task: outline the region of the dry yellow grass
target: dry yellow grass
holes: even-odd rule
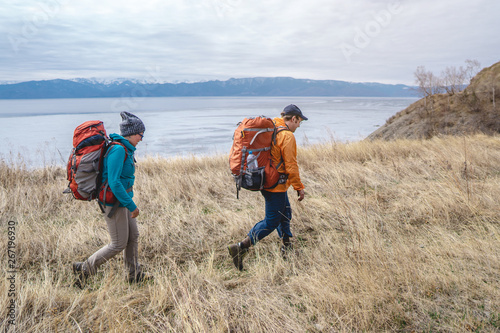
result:
[[[83,259],[109,241],[104,221],[95,203],[78,202],[60,194],[66,185],[64,169],[48,168],[29,171],[22,166],[12,167],[0,163],[0,241],[1,255],[0,298],[1,332],[6,329],[9,302],[7,272],[7,221],[16,221],[16,245],[18,269],[16,280],[16,332],[301,332],[348,332],[357,331],[452,332],[465,331],[498,332],[500,326],[500,138],[479,135],[470,137],[445,137],[422,141],[331,143],[299,149],[299,161],[306,189],[306,199],[299,204],[291,191],[296,252],[286,261],[281,260],[277,235],[273,233],[252,249],[245,262],[246,271],[236,271],[227,255],[226,245],[240,239],[263,215],[263,200],[260,194],[243,191],[237,201],[226,157],[171,159],[148,158],[139,161],[137,168],[136,202],[140,208],[140,259],[156,277],[154,282],[143,285],[126,284],[121,258],[116,258],[105,265],[83,291],[69,286],[72,281],[71,262]]]

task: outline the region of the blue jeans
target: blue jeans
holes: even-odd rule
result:
[[[290,230],[290,222],[292,218],[292,213],[288,197],[287,192],[270,192],[262,190],[261,193],[265,199],[265,218],[254,226],[248,234],[253,245],[268,235],[276,229],[280,238],[284,236],[292,237],[293,236]]]

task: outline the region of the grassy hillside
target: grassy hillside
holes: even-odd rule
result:
[[[350,332],[354,331],[453,332],[463,331],[496,332],[500,329],[500,151],[500,138],[479,135],[468,137],[445,137],[422,141],[396,140],[313,146],[299,150],[299,161],[306,189],[306,199],[299,203],[291,191],[296,252],[285,262],[280,256],[278,239],[275,232],[253,248],[245,261],[246,271],[234,270],[225,246],[240,239],[264,214],[261,194],[243,191],[237,201],[226,157],[174,159],[143,158],[137,165],[136,200],[140,209],[140,259],[156,277],[154,282],[143,285],[126,284],[122,258],[116,258],[105,265],[83,291],[70,286],[72,281],[71,262],[84,259],[109,241],[105,223],[95,203],[76,202],[60,192],[67,186],[62,168],[39,169],[32,172],[23,167],[0,164],[0,245],[1,251],[0,298],[0,316],[6,319],[10,298],[7,292],[10,287],[7,271],[8,220],[16,223],[16,332]],[[7,329],[7,321],[0,321],[0,331]]]
[[[463,91],[453,95],[445,94],[436,94],[420,100],[388,119],[386,123],[368,136],[369,139],[383,139],[387,140],[400,139],[417,139],[428,138],[438,135],[468,135],[480,133],[487,134],[500,134],[500,62],[489,67],[485,68],[474,77],[468,87]]]

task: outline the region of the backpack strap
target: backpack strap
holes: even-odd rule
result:
[[[274,137],[273,140],[273,144],[276,144],[276,140],[277,134],[283,131],[290,131],[288,127],[286,126],[278,126]],[[280,161],[276,167],[276,169],[280,169],[279,168],[284,162],[282,155]]]
[[[244,129],[244,131],[257,131],[257,132],[250,142],[250,147],[253,144],[258,135],[262,133],[274,131],[276,129],[272,128],[251,128],[249,129]]]
[[[277,129],[276,135],[277,134],[285,130],[291,131],[290,130],[287,126],[278,126]]]
[[[272,143],[275,144],[276,144],[276,140],[277,134],[285,130],[289,130],[290,129],[286,126],[277,126],[279,127],[275,127],[275,133],[273,133]]]
[[[100,209],[103,214],[105,213],[105,211],[104,207],[98,199],[97,201],[98,205]]]
[[[117,141],[111,141],[109,144],[105,154],[104,157],[107,157],[110,151],[112,146],[115,145],[119,145],[123,147],[125,151],[126,155],[124,161],[125,163],[126,158],[129,154],[127,149],[124,144],[121,143]],[[135,161],[135,156],[134,158],[134,163]]]

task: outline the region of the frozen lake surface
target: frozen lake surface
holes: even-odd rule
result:
[[[0,152],[0,159],[10,162],[23,162],[31,166],[65,165],[72,147],[73,130],[80,124],[88,120],[102,120],[109,134],[114,132],[119,133],[120,111],[130,111],[142,119],[146,127],[144,139],[138,146],[137,155],[141,157],[147,155],[170,157],[194,154],[198,156],[229,152],[232,142],[232,136],[238,122],[246,117],[263,115],[272,118],[279,115],[284,106],[292,103],[297,105],[309,119],[295,133],[299,145],[304,145],[332,141],[355,141],[363,139],[386,121],[390,117],[414,102],[415,98],[332,97],[163,97],[159,98],[107,98],[73,99],[9,100],[0,100],[0,120],[2,124]]]

